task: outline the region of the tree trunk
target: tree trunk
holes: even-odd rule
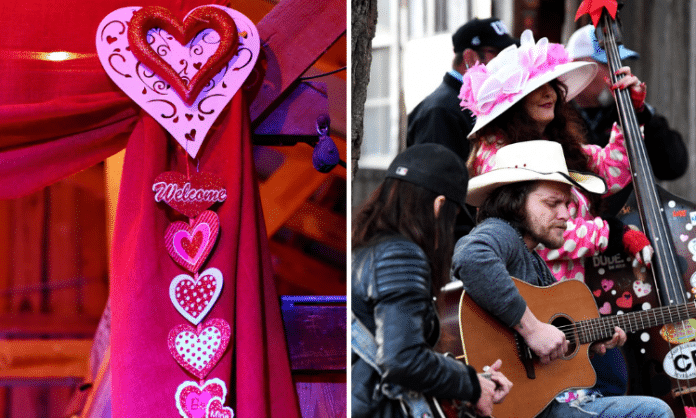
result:
[[[351,140],[352,144],[351,163],[351,183],[357,172],[363,135],[363,128],[364,106],[366,100],[367,86],[369,82],[371,60],[372,40],[375,34],[377,15],[377,0],[352,0],[351,15],[351,50],[352,70],[351,77],[352,89],[351,106],[352,110],[351,121]]]

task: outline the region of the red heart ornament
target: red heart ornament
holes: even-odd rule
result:
[[[182,418],[206,418],[206,410],[212,398],[225,399],[227,390],[224,382],[218,378],[214,378],[206,381],[201,385],[191,381],[183,382],[177,389],[175,396],[176,405]]]
[[[207,407],[206,414],[206,418],[234,418],[234,412],[231,408],[223,406],[223,399],[215,398],[210,401]]]
[[[194,219],[190,219],[189,223],[181,221],[177,221],[171,224],[167,229],[165,235],[165,245],[172,259],[180,265],[192,273],[196,273],[207,258],[215,244],[219,231],[219,218],[215,212],[206,210]]]
[[[213,6],[204,6],[194,9],[185,19],[182,23],[171,14],[168,9],[160,6],[146,6],[135,12],[128,28],[128,39],[132,52],[142,63],[168,83],[189,106],[194,102],[204,87],[227,63],[236,54],[239,43],[237,28],[234,21],[227,13]],[[161,57],[149,46],[147,32],[156,28],[162,29],[175,38],[182,45],[187,43],[201,31],[209,28],[215,30],[221,39],[216,51],[193,77],[189,80],[183,78]]]
[[[223,277],[221,271],[215,268],[208,268],[199,275],[192,277],[186,274],[182,274],[175,277],[170,284],[169,292],[172,303],[179,313],[190,322],[196,325],[208,314],[217,300],[221,292],[223,285]]]
[[[617,299],[616,304],[619,307],[627,309],[632,307],[633,304],[632,295],[627,291],[623,293],[619,299]]]
[[[598,290],[593,291],[593,293],[595,297],[599,297],[600,296],[602,292],[601,289],[596,289]]]
[[[229,324],[222,319],[216,318],[208,321],[197,329],[189,325],[183,324],[173,327],[168,336],[168,347],[172,356],[182,367],[200,379],[204,378],[217,363],[226,349],[228,344],[231,332]]]
[[[174,209],[190,218],[196,217],[201,213],[217,202],[222,202],[226,199],[227,195],[221,178],[209,173],[193,173],[188,177],[181,173],[170,171],[159,174],[153,185],[152,189],[155,193],[155,202],[161,202],[162,201]]]

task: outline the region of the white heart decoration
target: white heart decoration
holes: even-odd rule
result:
[[[634,292],[638,298],[640,298],[646,296],[651,293],[652,289],[652,287],[650,283],[644,282],[640,280],[637,280],[633,282],[633,288]]]
[[[130,50],[127,36],[129,23],[133,13],[141,7],[128,7],[117,9],[105,17],[100,24],[96,36],[97,51],[100,61],[106,72],[115,84],[168,131],[187,152],[191,157],[195,158],[211,126],[253,70],[260,51],[260,39],[255,25],[244,15],[230,8],[214,5],[229,14],[234,20],[239,32],[239,45],[237,55],[211,80],[191,106],[186,105],[175,91],[157,75],[140,63]],[[191,78],[208,58],[215,53],[219,39],[215,31],[207,28],[185,45],[181,45],[163,30],[155,29],[148,32],[148,41],[152,40],[151,47],[179,74]]]
[[[190,322],[196,325],[208,314],[217,300],[221,292],[223,285],[223,277],[221,271],[215,268],[208,268],[194,278],[187,274],[182,274],[175,277],[170,284],[169,292],[172,303],[179,313]]]

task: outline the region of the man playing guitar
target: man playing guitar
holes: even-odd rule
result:
[[[568,207],[571,187],[578,187],[589,193],[603,194],[606,190],[605,182],[597,176],[568,171],[561,145],[555,142],[539,140],[515,143],[499,149],[493,169],[470,180],[467,203],[478,207],[477,226],[470,234],[460,239],[455,248],[452,271],[455,278],[462,281],[467,295],[485,311],[516,332],[522,345],[537,357],[535,361],[541,364],[537,373],[545,370],[542,366],[563,361],[573,352],[567,333],[556,326],[538,319],[518,290],[511,276],[535,286],[548,286],[557,282],[535,249],[540,242],[548,248],[559,248],[564,242],[563,236],[569,216]],[[541,417],[674,417],[673,413],[664,402],[656,398],[641,396],[602,397],[590,390],[575,389],[559,393],[542,401],[540,410],[531,413]],[[589,350],[602,355],[607,349],[623,345],[627,334],[619,327],[614,327],[611,339],[593,344]],[[512,404],[505,416],[524,416],[521,408],[515,410]],[[535,380],[534,365],[530,365],[527,376]]]

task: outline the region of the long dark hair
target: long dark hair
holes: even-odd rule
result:
[[[506,145],[530,140],[545,139],[561,143],[568,168],[580,172],[593,172],[590,168],[590,158],[582,147],[586,143],[585,130],[578,113],[566,100],[568,87],[563,83],[556,79],[548,82],[556,93],[557,97],[554,109],[554,118],[546,127],[540,138],[540,134],[536,128],[536,123],[526,112],[524,106],[524,99],[519,101],[509,109],[485,126],[471,139],[473,143],[472,158],[476,153],[482,141],[489,141],[493,138],[502,138]],[[599,208],[599,196],[587,195],[591,203],[591,208],[595,213]]]
[[[437,198],[438,194],[408,182],[397,179],[387,178],[373,193],[354,215],[352,223],[352,248],[355,249],[369,245],[375,240],[388,235],[399,234],[411,240],[421,247],[427,256],[430,264],[433,290],[434,293],[449,281],[450,267],[454,244],[454,227],[459,205],[447,198],[439,211],[439,217],[435,217],[433,201]]]
[[[476,222],[479,223],[489,218],[499,218],[506,221],[520,232],[523,236],[528,232],[526,227],[525,220],[526,216],[525,203],[529,194],[536,190],[538,183],[537,181],[525,181],[503,185],[493,190],[486,198],[478,209]]]

